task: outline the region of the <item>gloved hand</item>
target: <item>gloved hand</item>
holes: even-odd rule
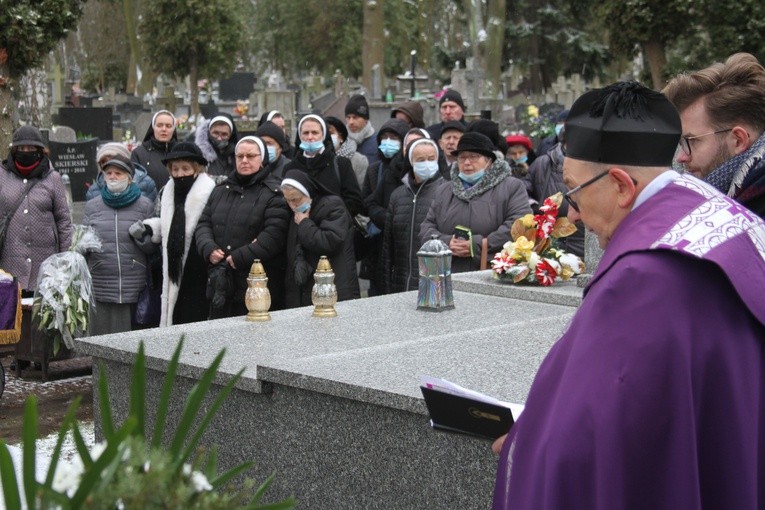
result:
[[[142,240],[144,236],[148,233],[143,221],[139,220],[134,223],[130,226],[128,231],[130,236],[138,240]]]

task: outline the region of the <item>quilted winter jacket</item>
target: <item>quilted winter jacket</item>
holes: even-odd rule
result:
[[[236,283],[234,301],[243,303],[247,286],[246,279],[254,259],[260,259],[269,278],[268,285],[272,298],[272,309],[283,306],[284,292],[285,249],[286,239],[291,213],[280,192],[280,180],[271,175],[269,167],[265,167],[255,174],[254,178],[243,187],[238,182],[236,172],[232,172],[227,179],[213,190],[202,213],[195,232],[197,250],[204,260],[209,261],[210,253],[219,248],[232,257],[236,268],[234,279]]]
[[[452,257],[452,273],[479,270],[483,237],[488,237],[488,259],[501,250],[504,244],[511,240],[510,230],[515,220],[532,212],[528,202],[528,196],[522,182],[511,175],[509,167],[505,161],[496,160],[487,170],[484,177],[471,188],[465,190],[454,167],[451,181],[443,183],[436,191],[432,205],[421,227],[419,240],[423,243],[435,233],[448,246],[457,225],[471,228],[473,244],[473,257]]]
[[[34,186],[15,212],[8,226],[4,249],[0,257],[0,268],[16,277],[23,289],[32,290],[37,289],[37,279],[39,266],[45,259],[54,254],[70,248],[72,229],[70,212],[66,199],[65,189],[59,173],[50,168],[41,173],[40,181]],[[0,164],[0,214],[4,215],[7,209],[11,208],[27,186],[27,180],[16,173],[7,169],[5,164]]]
[[[418,289],[419,274],[417,252],[421,246],[420,237],[420,227],[430,209],[436,190],[444,181],[438,176],[426,181],[416,188],[412,186],[410,175],[405,175],[400,186],[392,193],[388,207],[384,230],[382,258],[385,293],[401,292]]]
[[[144,252],[135,242],[128,232],[129,227],[135,222],[144,220],[152,216],[154,205],[152,201],[142,195],[131,205],[116,209],[105,204],[100,195],[86,203],[82,224],[93,227],[102,240],[102,252],[90,252],[87,256],[96,301],[124,304],[137,302],[139,294],[147,284],[147,252],[153,251],[154,247],[146,247]]]
[[[302,286],[298,286],[293,277],[293,270],[295,266],[296,248],[298,242],[302,248],[305,260],[311,268],[316,269],[320,256],[326,255],[334,271],[338,300],[344,300],[360,298],[360,291],[356,268],[353,233],[351,226],[351,218],[341,198],[331,195],[322,195],[314,199],[307,219],[298,224],[290,220],[287,247],[287,255],[288,259],[286,284],[288,308],[311,305],[311,293],[314,282],[313,273]]]

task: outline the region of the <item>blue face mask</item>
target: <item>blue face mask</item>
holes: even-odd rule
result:
[[[301,141],[300,148],[306,153],[312,154],[317,152],[323,148],[323,141],[315,141],[311,142]]]
[[[478,182],[484,175],[485,170],[482,170],[466,176],[463,172],[459,172],[459,178],[465,182],[472,185]]]
[[[276,148],[269,146],[267,148],[268,155],[268,159],[269,163],[274,162],[277,158],[276,152]]]
[[[397,153],[398,153],[401,147],[401,142],[394,140],[389,139],[385,139],[380,142],[379,149],[383,156],[389,159],[393,157]]]
[[[413,171],[416,176],[424,181],[429,179],[433,177],[439,170],[437,161],[422,161],[413,163]]]
[[[555,131],[555,135],[558,136],[559,136],[564,126],[564,124],[556,124],[554,129]]]
[[[311,206],[311,201],[303,203],[295,208],[295,212],[303,213],[307,213],[309,211]]]
[[[526,155],[519,158],[512,158],[515,163],[519,164],[526,163],[528,160],[528,156]]]

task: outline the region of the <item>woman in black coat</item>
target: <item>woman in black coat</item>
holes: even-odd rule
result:
[[[169,181],[169,175],[162,161],[172,149],[177,140],[175,125],[176,120],[173,114],[167,110],[159,110],[154,116],[141,145],[135,148],[131,155],[131,160],[144,168],[155,183],[158,191]]]
[[[407,146],[406,155],[409,170],[402,179],[402,185],[395,189],[391,195],[387,211],[382,248],[382,269],[385,293],[401,292],[418,289],[419,278],[417,252],[421,245],[419,238],[420,226],[427,214],[435,195],[435,189],[445,181],[440,177],[438,145],[431,139],[416,139]]]
[[[211,287],[219,292],[220,297],[225,298],[223,303],[208,294],[212,300],[210,318],[230,317],[247,314],[244,298],[247,287],[246,281],[251,265],[256,258],[261,260],[269,278],[268,285],[272,300],[272,311],[284,308],[284,252],[290,212],[279,190],[280,181],[272,176],[268,164],[268,153],[262,140],[251,135],[241,139],[235,147],[236,169],[227,179],[213,190],[201,216],[195,233],[197,248],[200,254],[210,264]]]
[[[322,255],[327,256],[334,272],[338,301],[359,298],[360,293],[356,267],[350,216],[340,198],[330,193],[306,174],[298,170],[292,170],[287,172],[281,184],[281,189],[287,202],[294,214],[290,223],[287,241],[287,254],[286,299],[288,308],[312,305],[311,293],[314,282],[313,274]]]

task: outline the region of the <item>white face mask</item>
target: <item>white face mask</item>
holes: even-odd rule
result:
[[[114,180],[107,180],[106,183],[107,189],[112,193],[117,194],[121,193],[125,191],[129,185],[130,181],[129,177],[125,177],[124,179]]]
[[[339,146],[339,138],[337,134],[331,134],[331,137],[334,148],[337,149]]]

